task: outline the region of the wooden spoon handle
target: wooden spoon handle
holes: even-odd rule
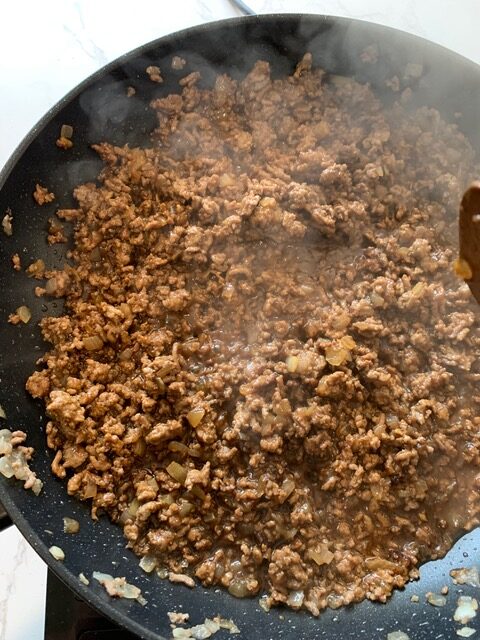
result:
[[[480,181],[474,181],[466,191],[463,196],[460,207],[459,226],[459,259],[456,264],[456,270],[459,276],[464,278],[477,302],[480,303]]]

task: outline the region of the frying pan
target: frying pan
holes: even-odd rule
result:
[[[188,611],[192,625],[218,614],[234,620],[241,630],[240,639],[280,640],[322,638],[386,638],[388,631],[403,630],[414,640],[456,637],[452,615],[457,597],[448,575],[450,568],[474,564],[480,539],[478,531],[467,533],[444,559],[423,565],[420,581],[395,594],[386,605],[366,602],[336,611],[328,610],[318,618],[277,608],[266,613],[258,606],[258,598],[239,600],[218,589],[189,589],[141,572],[137,558],[126,549],[122,532],[105,518],[92,522],[88,507],[67,495],[64,484],[54,478],[49,469],[52,457],[45,445],[45,418],[42,404],[31,399],[24,390],[25,381],[45,348],[37,324],[43,314],[61,314],[61,302],[35,298],[33,281],[11,267],[10,256],[18,251],[24,266],[41,257],[50,268],[59,268],[65,261],[66,246],[49,247],[45,239],[48,220],[57,208],[74,206],[71,191],[78,183],[95,179],[101,164],[89,144],[105,140],[118,144],[145,145],[157,121],[148,106],[151,98],[179,91],[178,79],[193,70],[200,70],[204,87],[211,85],[216,74],[226,72],[240,79],[259,58],[270,61],[274,76],[290,73],[305,51],[312,51],[314,63],[335,74],[353,75],[372,86],[388,103],[395,97],[385,89],[385,80],[397,74],[401,79],[407,62],[423,64],[425,74],[414,92],[413,104],[435,105],[450,122],[455,119],[479,151],[480,67],[442,47],[392,29],[349,19],[292,14],[251,16],[196,27],[149,43],[103,68],[71,92],[42,119],[21,144],[0,175],[0,216],[9,208],[13,216],[14,235],[0,238],[0,402],[7,412],[7,426],[27,431],[29,444],[35,448],[33,467],[45,484],[38,498],[14,481],[0,477],[0,499],[15,524],[47,564],[79,597],[143,639],[155,640],[172,637],[166,611]],[[90,578],[94,569],[122,577],[141,588],[148,603],[143,607],[135,601],[112,600],[95,580],[87,587],[78,581],[80,571]],[[37,181],[56,193],[55,203],[38,208],[31,196]],[[31,323],[15,327],[6,322],[9,313],[24,303],[32,309]],[[451,585],[447,605],[439,609],[425,603],[425,591],[439,592],[444,583]],[[74,127],[74,147],[67,153],[54,145],[63,123]],[[374,42],[379,49],[378,63],[361,64],[359,52]],[[165,79],[163,86],[150,82],[144,69],[151,64],[159,64]],[[62,518],[67,515],[80,521],[80,532],[75,536],[64,534]],[[170,63],[173,54],[184,56],[188,64],[182,72],[171,70]],[[55,561],[47,550],[53,543],[65,550],[65,562]],[[136,96],[126,98],[126,87],[135,86]],[[414,592],[420,596],[419,604],[410,603]],[[472,594],[472,588],[463,586],[463,593]],[[227,631],[215,637],[226,638]]]

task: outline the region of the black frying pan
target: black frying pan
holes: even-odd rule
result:
[[[175,586],[140,571],[137,558],[126,549],[122,531],[104,518],[95,523],[89,518],[89,508],[68,496],[63,484],[50,475],[51,454],[45,448],[43,406],[29,398],[23,385],[45,347],[36,323],[44,313],[61,314],[61,302],[36,299],[33,293],[34,282],[11,268],[10,256],[17,251],[25,265],[42,256],[48,267],[59,267],[64,261],[65,248],[48,247],[45,239],[48,220],[57,207],[73,206],[71,189],[80,182],[94,179],[101,164],[88,145],[104,140],[120,144],[145,144],[156,120],[148,105],[152,97],[178,91],[178,78],[193,70],[200,70],[204,85],[211,84],[217,72],[227,72],[241,78],[258,58],[270,61],[274,75],[288,74],[306,51],[312,51],[315,63],[334,73],[357,76],[358,80],[370,82],[388,101],[393,98],[385,89],[385,80],[396,74],[401,77],[407,61],[424,64],[425,75],[413,98],[416,103],[436,106],[451,122],[455,118],[476,149],[480,150],[480,67],[446,49],[398,31],[354,20],[318,16],[266,15],[225,21],[194,28],[157,40],[113,62],[76,88],[46,115],[19,146],[0,176],[0,217],[9,207],[13,213],[14,236],[0,238],[0,402],[7,411],[8,426],[25,430],[36,451],[33,467],[46,484],[39,498],[24,490],[19,483],[0,477],[0,498],[15,524],[50,567],[80,597],[141,638],[158,639],[172,636],[166,611],[189,611],[192,625],[217,614],[234,619],[242,631],[239,639],[305,640],[312,638],[385,638],[388,632],[400,629],[408,633],[411,640],[455,638],[455,626],[451,619],[457,595],[451,588],[447,606],[440,609],[424,603],[425,591],[439,592],[443,584],[451,584],[448,575],[450,568],[474,564],[480,539],[478,531],[467,534],[444,560],[424,565],[421,580],[396,593],[386,606],[367,602],[337,611],[327,611],[318,618],[277,609],[267,614],[258,605],[258,599],[237,600],[220,590]],[[89,577],[94,569],[124,577],[141,588],[148,603],[144,608],[134,601],[111,600],[97,582],[85,588],[76,577],[82,572]],[[37,207],[31,196],[37,181],[50,187],[57,196],[55,204]],[[33,311],[32,321],[23,327],[6,324],[8,314],[23,303]],[[66,153],[54,145],[63,123],[74,126],[75,147]],[[377,64],[360,64],[359,53],[373,42],[379,47],[379,59]],[[159,86],[149,81],[144,70],[150,64],[159,64],[166,82]],[[63,534],[63,515],[75,517],[82,526],[77,536]],[[171,54],[180,54],[189,61],[182,73],[170,69]],[[65,549],[65,563],[55,562],[47,550],[53,543]],[[135,97],[127,99],[125,90],[130,84],[138,90]],[[420,594],[421,604],[410,603],[412,593]]]

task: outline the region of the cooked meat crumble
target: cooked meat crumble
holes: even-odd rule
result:
[[[35,190],[33,193],[33,197],[38,205],[42,205],[51,203],[55,198],[54,192],[49,192],[47,188],[40,185],[36,184]]]
[[[68,210],[68,219],[75,221],[74,266],[49,275],[46,294],[66,297],[66,315],[42,319],[42,331],[52,347],[26,385],[32,396],[44,398],[49,418],[47,443],[56,453],[53,472],[67,478],[69,494],[91,501],[93,518],[102,510],[123,526],[130,549],[155,559],[163,575],[191,575],[207,585],[219,584],[238,597],[267,592],[267,605],[282,603],[314,613],[366,598],[384,601],[393,589],[418,576],[418,563],[445,553],[458,533],[479,523],[479,335],[474,302],[467,287],[452,274],[459,196],[475,168],[473,149],[454,125],[447,124],[433,108],[409,111],[405,91],[401,101],[386,109],[368,86],[312,68],[308,53],[291,77],[272,80],[267,62],[258,62],[242,82],[220,75],[210,91],[184,81],[182,93],[154,100],[159,124],[149,148],[120,148],[104,142],[95,147],[105,164],[98,182],[76,187],[77,210]]]

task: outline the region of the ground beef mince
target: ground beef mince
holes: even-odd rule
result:
[[[259,61],[241,82],[220,75],[211,89],[200,88],[197,73],[181,80],[182,93],[153,100],[159,124],[149,148],[95,146],[105,165],[96,184],[83,184],[74,191],[79,209],[67,211],[75,226],[72,266],[48,274],[46,294],[66,296],[65,316],[43,318],[42,330],[52,347],[26,385],[32,396],[44,398],[48,415],[47,444],[56,452],[53,471],[68,482],[68,493],[91,502],[93,518],[103,512],[122,525],[131,550],[154,559],[163,574],[196,578],[206,585],[222,585],[237,597],[265,594],[263,604],[282,603],[314,613],[366,598],[384,601],[393,589],[418,576],[419,562],[444,555],[459,532],[479,523],[480,450],[478,312],[466,285],[453,274],[459,194],[474,170],[474,152],[464,137],[432,108],[408,109],[409,92],[386,109],[368,86],[313,69],[307,54],[291,77],[272,80],[268,63]]]

